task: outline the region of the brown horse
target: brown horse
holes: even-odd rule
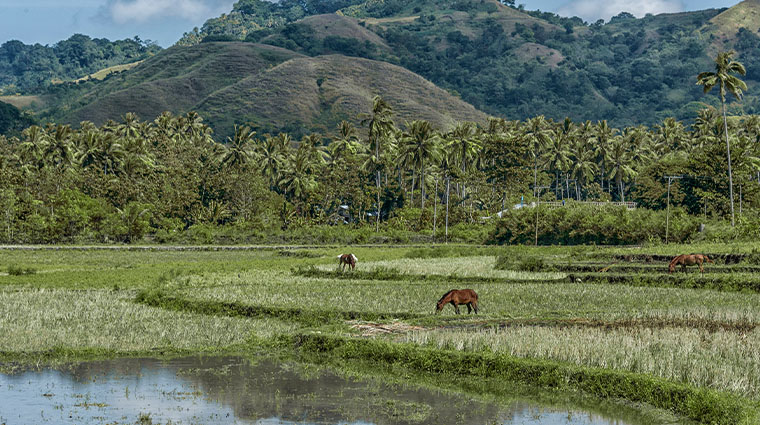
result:
[[[682,267],[682,271],[685,272],[686,270],[686,266],[698,264],[701,273],[705,272],[704,271],[703,266],[703,262],[715,263],[705,255],[701,254],[684,254],[675,257],[671,261],[669,265],[669,273],[673,273],[676,266],[680,264]]]
[[[358,259],[354,254],[342,254],[337,257],[339,260],[339,269],[342,265],[342,270],[344,271],[347,264],[350,270],[354,270]]]
[[[474,310],[476,315],[478,312],[478,295],[471,289],[465,289],[461,290],[453,289],[443,295],[436,305],[436,314],[440,312],[447,303],[450,303],[454,306],[456,314],[461,314],[457,305],[466,304],[468,308],[468,315]]]

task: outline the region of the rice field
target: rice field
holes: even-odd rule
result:
[[[269,337],[294,330],[295,326],[272,319],[236,319],[220,316],[212,316],[171,312],[134,303],[134,293],[125,291],[111,291],[95,290],[83,291],[61,290],[6,290],[0,291],[0,334],[2,338],[2,351],[9,353],[32,353],[55,349],[72,351],[81,350],[108,351],[126,353],[159,350],[212,350],[243,343],[253,335],[260,337]]]
[[[542,255],[547,266],[600,263],[624,250],[583,247],[561,248],[506,247],[426,249],[365,247],[359,248],[312,248],[298,250],[110,252],[75,250],[21,252],[0,250],[0,273],[12,266],[35,271],[25,275],[0,274],[0,364],[53,358],[59,350],[70,357],[95,352],[111,357],[166,352],[225,352],[248,349],[252,341],[275,341],[304,332],[353,339],[373,338],[391,343],[470,353],[498,353],[523,359],[551,360],[570,365],[637,373],[748,398],[760,404],[760,291],[734,291],[580,282],[571,282],[563,272],[494,269],[499,249],[513,257]],[[340,252],[355,252],[359,259],[357,270],[389,269],[402,273],[403,280],[380,280],[346,273],[336,277],[306,277],[295,272],[299,266],[334,272]],[[434,314],[435,302],[449,289],[473,288],[479,295],[480,313],[456,315],[449,305],[439,315]],[[207,312],[138,302],[138,292],[158,291],[164,299],[181,300],[205,306],[223,306]],[[292,319],[296,312],[350,313],[351,320],[334,319],[306,322]],[[655,281],[665,275],[656,264],[645,267],[636,273]],[[667,246],[652,251],[695,251],[690,247]],[[724,272],[733,278],[744,279],[745,273]]]
[[[589,328],[572,326],[564,327],[518,326],[501,329],[416,331],[405,335],[403,341],[444,349],[501,352],[517,357],[551,359],[580,365],[629,371],[648,374],[679,382],[684,382],[697,386],[729,391],[746,397],[760,398],[760,328],[748,332],[722,331],[711,332],[699,329],[668,327],[662,329],[643,327],[608,329],[595,327]]]
[[[398,270],[402,273],[415,275],[470,276],[514,280],[535,281],[560,279],[566,277],[567,273],[551,272],[528,272],[512,270],[495,270],[496,256],[467,256],[465,257],[441,258],[406,258],[383,261],[371,261],[361,263],[361,268],[366,270],[381,267]],[[335,268],[324,264],[320,268],[324,270],[331,270]]]

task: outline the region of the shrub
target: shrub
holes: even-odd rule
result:
[[[26,267],[26,268],[14,265],[10,265],[9,267],[8,265],[8,274],[12,276],[31,275],[36,273],[36,269],[30,267]]]
[[[535,242],[536,216],[538,212],[538,243],[544,245],[558,244],[563,245],[590,244],[613,245],[621,245],[638,244],[664,240],[665,232],[666,212],[642,209],[628,210],[623,207],[603,207],[572,204],[561,208],[539,207],[538,211],[532,208],[506,211],[487,239],[485,243],[498,244],[530,244]],[[698,218],[689,216],[681,209],[672,209],[670,216],[669,242],[685,242],[696,234],[698,227]]]

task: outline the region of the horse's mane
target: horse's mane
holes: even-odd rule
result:
[[[681,258],[685,256],[685,254],[681,254],[672,259],[669,265],[670,266],[671,266],[675,265],[677,261]]]
[[[452,289],[446,293],[439,299],[438,303],[442,302],[444,299],[452,293],[458,290],[456,289]]]

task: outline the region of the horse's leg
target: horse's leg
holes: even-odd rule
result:
[[[476,315],[477,313],[478,315],[478,305],[477,301],[473,301],[473,307]]]
[[[468,303],[466,305],[468,309],[468,314],[471,314],[472,310],[472,302]]]
[[[455,314],[460,314],[460,311],[458,307],[458,304],[452,301],[452,305],[454,306],[455,310]]]

